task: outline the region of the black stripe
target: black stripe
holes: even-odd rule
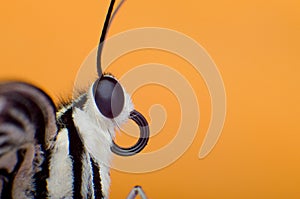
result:
[[[100,174],[100,169],[98,164],[91,158],[90,158],[92,165],[92,171],[94,191],[94,198],[97,199],[102,199],[103,197],[101,181]]]
[[[69,142],[69,152],[72,159],[73,175],[74,180],[73,181],[73,197],[74,199],[78,199],[82,198],[81,194],[82,180],[82,172],[83,162],[82,164],[84,149],[83,144],[78,134],[76,127],[75,127],[72,115],[72,109],[69,109],[62,115],[61,120],[66,126],[68,130]]]
[[[22,122],[13,117],[9,114],[1,114],[0,119],[0,124],[8,124],[13,125],[20,129],[24,130],[24,126]]]
[[[41,171],[36,173],[33,177],[36,191],[35,194],[35,198],[39,199],[40,198],[47,198],[48,194],[47,184],[47,180],[49,177],[50,170],[49,169],[50,164],[51,152],[49,151],[44,151],[44,160],[42,164],[40,165]]]
[[[3,142],[1,145],[0,143],[0,148],[4,149],[6,147],[10,147],[14,145],[15,144],[8,141]]]

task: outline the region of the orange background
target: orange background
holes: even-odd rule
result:
[[[202,79],[189,71],[188,64],[171,54],[160,52],[155,56],[146,51],[129,54],[112,65],[109,71],[119,76],[132,66],[147,61],[165,63],[181,71],[194,87],[201,107],[201,121],[197,136],[190,148],[182,157],[173,164],[161,170],[145,174],[129,174],[112,170],[111,198],[124,198],[134,184],[142,185],[150,198],[156,199],[161,198],[300,198],[300,130],[299,126],[300,104],[299,86],[300,66],[299,56],[300,48],[300,2],[295,0],[275,1],[204,1],[188,0],[184,1],[160,0],[145,1],[128,0],[118,14],[110,31],[109,36],[133,28],[154,26],[173,29],[183,33],[194,39],[204,47],[215,61],[222,75],[226,89],[227,99],[227,115],[223,132],[215,148],[206,158],[199,160],[198,153],[208,126],[210,117],[210,101],[208,92]],[[109,2],[100,0],[86,1],[55,0],[47,1],[29,0],[25,1],[3,1],[0,7],[0,51],[1,79],[21,79],[32,82],[46,90],[56,102],[59,96],[70,96],[77,71],[80,65],[89,52],[96,46]],[[137,108],[146,114],[152,100],[144,100],[145,96],[155,96],[153,101],[165,105],[167,110],[179,110],[176,103],[172,104],[164,95],[164,91],[157,90],[153,87],[139,91],[133,98]],[[166,144],[173,137],[171,129],[179,123],[176,114],[167,119],[166,126],[159,134],[153,138],[147,150],[158,149]],[[123,69],[116,65],[126,65]]]

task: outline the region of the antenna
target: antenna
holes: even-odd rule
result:
[[[114,18],[116,14],[122,5],[125,1],[126,0],[121,0],[114,12],[112,13],[115,1],[116,0],[112,0],[111,2],[106,16],[104,25],[102,31],[100,39],[98,46],[97,55],[97,72],[99,77],[103,76],[102,75],[102,68],[101,66],[102,54],[104,43],[107,33]]]

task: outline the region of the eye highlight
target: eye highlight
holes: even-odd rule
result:
[[[107,75],[104,75],[95,82],[93,88],[94,96],[96,105],[97,105],[99,111],[106,117],[111,119],[116,117],[120,114],[123,109],[124,103],[124,93],[122,88],[118,81],[111,76]]]

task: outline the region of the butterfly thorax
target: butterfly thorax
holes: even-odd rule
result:
[[[49,180],[47,180],[49,195],[60,197],[85,197],[90,198],[107,197],[109,192],[110,180],[109,170],[111,161],[112,153],[110,149],[115,133],[115,128],[126,121],[133,107],[129,95],[125,100],[126,106],[124,106],[122,113],[116,118],[112,120],[103,116],[98,110],[94,100],[91,88],[87,93],[82,95],[67,106],[61,108],[57,113],[58,132],[56,136],[55,143],[51,151]]]

